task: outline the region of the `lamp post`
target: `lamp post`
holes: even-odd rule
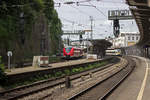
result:
[[[19,66],[21,67],[22,66],[23,68],[24,58],[24,50],[25,38],[25,34],[24,29],[25,19],[24,12],[21,12],[19,16],[19,23],[20,27],[18,28],[20,28],[19,32],[20,30],[19,36],[20,50],[21,48],[20,53],[20,55],[19,60],[20,58],[20,62]]]
[[[20,15],[20,34],[21,44],[23,44],[24,46],[25,41],[24,28],[24,12],[21,12]]]

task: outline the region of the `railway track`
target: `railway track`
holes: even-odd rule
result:
[[[95,84],[83,90],[78,93],[77,93],[71,97],[66,100],[105,100],[110,93],[122,82],[123,82],[123,81],[132,71],[134,69],[135,63],[131,58],[127,57],[126,60],[127,58],[128,62],[127,66],[123,68],[119,71],[115,73],[103,80],[98,82]]]
[[[126,65],[126,62],[122,63],[116,65],[115,63],[115,65],[97,72],[93,73],[91,78],[86,78],[86,80],[82,81],[80,81],[80,79],[75,80],[72,81],[73,86],[69,89],[64,89],[66,88],[60,89],[58,89],[54,91],[50,89],[45,90],[47,91],[40,92],[31,96],[26,97],[19,100],[29,100],[27,99],[33,100],[35,99],[38,100],[36,99],[41,100],[67,100],[68,95],[69,97],[76,92],[78,93],[79,91],[84,90],[84,88],[85,84],[90,83],[85,87],[89,87],[90,84],[101,77],[104,76],[103,78],[106,78],[104,77],[108,75],[107,74],[111,73],[116,71],[116,69],[120,69],[122,67],[117,67],[121,65]],[[89,76],[87,75],[86,77],[90,77],[90,74]],[[81,79],[82,80],[82,77]],[[81,87],[83,88],[80,88]]]
[[[33,84],[20,87],[10,90],[3,92],[0,93],[0,99],[3,100],[15,100],[26,96],[31,95],[40,91],[46,90],[47,89],[52,88],[65,84],[65,78],[63,77],[64,78],[60,78],[52,79],[48,80],[34,83]],[[101,70],[108,68],[108,67],[113,65],[114,64],[110,64],[108,65],[107,65],[103,67],[98,68],[84,72],[74,75],[71,75],[70,77],[71,81],[75,80],[81,77],[81,76],[85,76],[90,74],[91,73],[95,73]]]

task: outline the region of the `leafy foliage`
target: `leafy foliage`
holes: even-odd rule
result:
[[[59,46],[60,37],[62,32],[62,28],[61,30],[62,25],[57,13],[55,9],[54,8],[54,4],[53,0],[0,0],[0,48],[3,49],[3,53],[0,52],[2,54],[4,54],[9,50],[14,50],[13,45],[17,46],[17,48],[22,48],[21,39],[23,37],[26,39],[24,40],[29,40],[29,39],[32,34],[32,30],[34,27],[35,23],[41,15],[44,15],[45,18],[48,24],[47,23],[49,30],[49,35],[51,52],[52,54],[56,54]],[[20,33],[22,33],[21,29],[23,30],[24,36],[21,36]],[[23,12],[23,17],[21,17],[21,15]],[[5,57],[4,55],[1,56]],[[23,20],[23,22],[20,21]],[[18,55],[20,55],[19,53]],[[31,55],[30,53],[29,55]],[[4,52],[5,50],[5,53]]]

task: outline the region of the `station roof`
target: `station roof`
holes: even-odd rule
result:
[[[105,49],[113,45],[112,44],[112,43],[104,39],[94,39],[96,40],[92,40],[92,43],[93,47],[102,48],[100,49]]]
[[[126,0],[128,5],[130,6],[130,9],[135,19],[139,29],[141,37],[139,42],[138,45],[150,45],[150,0]]]

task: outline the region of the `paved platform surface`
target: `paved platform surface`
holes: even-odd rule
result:
[[[131,75],[115,90],[114,91],[107,99],[108,100],[150,100],[150,60],[148,59],[143,58],[141,57],[137,57],[140,59],[133,59],[135,60],[137,65]]]
[[[81,64],[84,63],[96,61],[97,60],[85,59],[81,59],[77,60],[72,60],[64,62],[57,63],[49,64],[50,67],[36,67],[32,66],[21,68],[15,68],[10,70],[12,71],[7,71],[6,74],[9,75],[17,74],[31,71],[43,70],[48,69],[61,67],[69,65]]]

